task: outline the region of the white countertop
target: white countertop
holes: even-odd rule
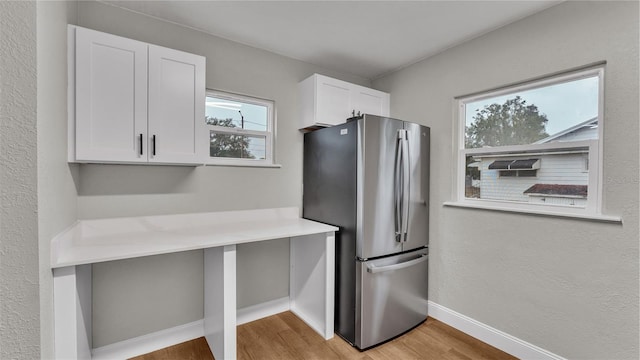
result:
[[[80,220],[75,225],[58,235],[52,240],[51,255],[51,267],[55,268],[169,253],[252,242],[338,231],[337,227],[300,218],[298,207],[285,208],[167,215],[86,220]]]

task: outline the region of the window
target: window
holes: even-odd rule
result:
[[[522,211],[596,215],[600,213],[601,146],[602,116],[603,67],[597,67],[565,74],[499,90],[458,99],[459,107],[459,133],[457,202],[464,205]]]
[[[537,174],[536,170],[516,170],[510,171],[506,170],[502,170],[498,172],[501,177],[535,177]]]
[[[274,103],[273,101],[218,91],[208,90],[206,98],[206,116],[205,120],[209,137],[209,164],[251,166],[266,166],[273,165]]]

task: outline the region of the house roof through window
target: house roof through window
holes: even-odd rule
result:
[[[536,184],[524,191],[524,194],[535,195],[567,196],[586,197],[588,193],[588,185],[579,185],[557,184]]]

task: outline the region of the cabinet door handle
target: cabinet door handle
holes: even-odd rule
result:
[[[139,135],[139,153],[142,157],[143,153],[143,135],[141,132]]]
[[[152,155],[155,156],[156,154],[156,135],[153,135],[152,140]]]

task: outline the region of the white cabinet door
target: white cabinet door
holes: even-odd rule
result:
[[[316,123],[323,125],[334,125],[344,123],[351,115],[352,108],[350,101],[351,84],[338,80],[322,76],[317,76],[316,83]]]
[[[76,68],[76,95],[75,108],[76,128],[75,141],[77,161],[132,162],[146,162],[147,112],[147,44],[133,40],[82,28],[77,28],[75,60]]]
[[[356,113],[377,115],[380,116],[389,116],[389,94],[379,91],[359,86],[354,86],[352,93],[352,106]]]
[[[172,163],[203,163],[203,150],[206,150],[205,111],[205,57],[153,45],[149,45],[149,144],[149,162]]]

